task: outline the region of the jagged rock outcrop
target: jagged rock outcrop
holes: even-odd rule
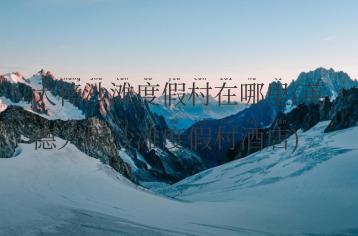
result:
[[[4,122],[0,122],[0,158],[8,158],[12,157],[15,152],[17,145],[20,140],[12,130],[9,130],[8,126]]]
[[[293,80],[288,87],[288,98],[292,100],[295,105],[303,103],[309,104],[312,103],[318,103],[321,97],[326,97],[333,98],[337,97],[340,92],[344,89],[349,89],[358,86],[358,82],[351,79],[348,74],[342,71],[335,71],[332,69],[319,68],[312,71],[306,72],[302,72],[294,82]]]
[[[272,123],[269,128],[264,128],[250,129],[242,140],[236,144],[234,148],[227,151],[222,163],[234,160],[235,159],[239,159],[261,150],[266,147],[281,143],[285,139],[294,134],[297,130],[301,129],[305,131],[317,124],[318,122],[327,118],[327,114],[323,112],[321,107],[330,106],[325,103],[330,101],[325,99],[321,104],[301,104],[287,114],[280,112]]]
[[[143,135],[150,129],[156,129],[158,136],[158,140],[155,141],[163,146],[164,142],[162,131],[167,128],[163,119],[163,118],[151,113],[146,102],[138,95],[131,93],[127,93],[127,95],[122,98],[118,96],[111,96],[109,92],[106,88],[101,87],[97,84],[92,86],[86,85],[83,90],[76,88],[75,84],[60,80],[56,80],[52,75],[47,75],[43,77],[43,86],[56,96],[62,97],[82,110],[86,117],[96,117],[106,122],[110,128],[114,131],[116,142],[118,146],[129,144],[134,147],[139,149],[140,152],[149,150],[148,149],[143,141]],[[127,136],[131,134],[131,138]]]
[[[154,176],[159,180],[164,182],[173,183],[177,182],[179,180],[183,179],[183,176],[190,176],[199,172],[205,169],[206,167],[203,163],[201,158],[197,155],[181,146],[179,146],[174,150],[170,150],[164,147],[152,149],[143,156],[144,160],[152,167],[146,170],[152,176],[144,177],[141,179],[151,181],[151,177]]]
[[[76,107],[77,111],[81,112],[86,118],[95,118],[103,123],[110,129],[113,140],[113,144],[117,152],[119,152],[119,158],[131,164],[132,175],[143,181],[154,181],[158,180],[171,183],[178,181],[190,175],[205,169],[205,166],[199,156],[182,147],[183,152],[175,152],[166,147],[167,141],[172,135],[165,122],[163,117],[153,114],[150,110],[147,103],[139,95],[132,93],[128,93],[124,96],[112,96],[109,91],[98,84],[88,84],[82,89],[73,83],[57,79],[49,72],[42,70],[28,80],[22,79],[23,80],[4,81],[7,85],[0,88],[0,93],[14,103],[21,101],[31,104],[31,108],[34,112],[47,115],[46,118],[53,119],[50,114],[54,111],[61,110],[61,103]],[[98,155],[98,153],[91,153],[90,146],[81,147],[81,143],[92,138],[101,138],[96,136],[89,136],[83,140],[79,136],[73,141],[80,140],[77,144],[80,150],[84,150],[90,155]],[[12,90],[19,87],[27,90],[25,92],[19,91],[16,100],[13,99]],[[54,105],[44,97],[45,92],[58,102]],[[152,164],[156,167],[156,162],[165,168],[157,168],[150,165]],[[51,104],[51,110],[49,113],[47,107]],[[60,137],[71,138],[65,135]],[[66,114],[63,117],[67,119]],[[57,133],[61,134],[59,129]],[[94,139],[89,142],[93,143]],[[62,102],[59,98],[63,98]]]
[[[331,117],[332,115],[332,120],[328,127],[326,128],[325,132],[329,132],[338,130],[352,127],[357,125],[358,121],[358,88],[354,88],[349,90],[343,90],[340,96],[336,100],[330,112]]]
[[[0,157],[5,158],[11,157],[14,153],[18,143],[23,142],[22,137],[26,137],[30,140],[25,142],[34,142],[52,135],[67,140],[73,144],[81,151],[92,157],[100,159],[104,163],[109,165],[133,181],[136,181],[128,165],[118,156],[117,149],[114,143],[114,138],[110,129],[104,122],[94,117],[83,120],[72,120],[68,121],[56,120],[48,120],[31,112],[27,111],[20,107],[13,106],[9,106],[4,112],[0,113],[0,129],[1,133],[0,138]]]
[[[231,148],[234,142],[239,142],[248,132],[247,128],[254,129],[264,127],[270,125],[274,120],[279,110],[277,106],[276,108],[268,99],[259,102],[234,115],[217,120],[206,120],[198,122],[181,134],[180,139],[184,146],[197,152],[203,159],[208,167],[216,166],[222,164],[224,161],[227,150]]]
[[[4,76],[0,76],[0,96],[3,96],[11,100],[12,102],[17,103],[21,101],[23,101],[31,103],[33,98],[33,91],[31,87],[23,83],[12,83],[6,80]]]
[[[4,96],[13,102],[13,103],[24,102],[31,104],[31,109],[38,113],[47,114],[48,112],[47,108],[44,101],[43,92],[40,90],[36,91],[28,84],[26,84],[27,80],[23,78],[21,80],[22,82],[12,81],[8,81],[10,80],[4,76],[0,76],[0,96]],[[16,77],[20,76],[17,73],[8,75],[8,77]]]
[[[181,146],[182,152],[174,152],[166,147],[167,139],[171,139],[172,135],[165,122],[164,118],[151,112],[146,101],[142,99],[139,95],[132,93],[127,93],[124,97],[116,96],[111,96],[108,90],[98,85],[98,84],[89,88],[87,84],[83,90],[78,90],[73,83],[57,80],[52,75],[47,75],[43,77],[43,83],[46,89],[56,96],[60,96],[76,106],[88,117],[96,117],[106,123],[113,133],[115,143],[118,150],[125,149],[125,151],[136,165],[136,174],[138,178],[144,181],[150,181],[157,180],[172,183],[205,169],[205,165],[199,156]]]
[[[292,111],[292,113],[287,115],[294,130],[301,129],[307,130],[321,120],[327,120],[332,118],[330,111],[333,105],[330,101],[335,99],[343,89],[349,89],[358,86],[358,82],[352,79],[344,72],[337,72],[332,69],[319,68],[315,70],[301,73],[296,80],[285,87],[280,80],[270,83],[267,93],[264,100],[234,115],[222,119],[216,120],[203,121],[196,123],[184,132],[182,139],[186,147],[191,147],[192,134],[197,130],[207,132],[205,137],[200,142],[195,149],[203,158],[209,166],[215,166],[224,163],[233,158],[236,158],[237,148],[232,148],[232,141],[234,138],[236,142],[248,142],[244,140],[251,129],[266,130],[263,128],[275,123],[276,116],[282,112],[288,112]],[[242,156],[247,155],[248,151],[244,149]],[[210,149],[206,147],[208,142],[211,142]],[[220,142],[216,142],[219,138]],[[292,120],[290,116],[294,117]]]
[[[255,130],[255,135],[248,135],[232,150],[227,151],[226,155],[225,162],[241,158],[258,151],[266,147],[280,143],[301,128],[305,132],[321,121],[332,120],[324,132],[329,132],[352,127],[358,124],[358,88],[353,88],[348,90],[342,90],[337,99],[332,102],[328,97],[315,104],[312,103],[308,104],[303,103],[299,105],[289,113],[279,113],[275,120],[269,128]],[[260,143],[260,146],[250,147],[250,143]],[[281,132],[278,134],[278,130],[290,132]]]

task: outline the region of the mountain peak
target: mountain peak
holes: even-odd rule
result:
[[[15,83],[24,82],[26,81],[23,75],[19,72],[12,72],[1,76],[3,78],[7,81],[11,83]]]
[[[325,97],[330,97],[331,99],[335,99],[342,89],[349,89],[355,87],[358,85],[356,81],[352,80],[348,74],[342,71],[335,71],[333,68],[327,69],[323,67],[320,67],[316,69],[308,72],[303,72],[298,76],[297,80],[291,83],[289,87],[289,95],[294,98],[295,104],[317,102],[320,98]]]

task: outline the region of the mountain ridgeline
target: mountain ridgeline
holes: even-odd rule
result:
[[[318,116],[320,109],[329,109],[325,106],[344,107],[341,101],[337,106],[336,102],[346,99],[342,92],[358,86],[357,80],[352,80],[345,72],[337,72],[332,69],[319,68],[313,71],[301,73],[296,81],[292,81],[286,88],[281,82],[276,81],[271,83],[264,99],[236,114],[217,120],[206,120],[195,123],[182,134],[180,138],[185,146],[194,150],[202,157],[207,166],[216,166],[247,155],[255,150],[240,150],[248,141],[250,134],[254,131],[260,130],[264,132],[267,131],[267,127],[274,126],[276,121],[283,115],[290,112],[288,123],[302,122],[301,126],[295,126],[294,130],[301,128],[311,127],[320,120],[334,118],[337,111],[332,111],[331,115]],[[349,120],[347,116],[351,113],[342,112],[342,116]],[[334,104],[328,105],[334,100],[339,97]],[[354,103],[353,100],[348,100],[350,104]],[[297,122],[295,119],[304,119]],[[266,140],[265,146],[269,145]],[[354,110],[354,106],[350,109]],[[255,149],[261,149],[261,147]]]
[[[32,143],[52,135],[72,143],[81,151],[109,165],[134,182],[145,186],[155,182],[173,183],[211,167],[244,157],[271,145],[279,144],[300,129],[307,130],[322,120],[332,120],[325,132],[351,127],[357,125],[358,82],[353,80],[345,72],[336,72],[332,69],[317,68],[316,70],[300,74],[297,80],[291,82],[286,89],[281,82],[272,82],[264,99],[244,109],[237,107],[236,113],[226,110],[227,117],[220,119],[215,119],[217,111],[211,107],[205,110],[177,107],[173,109],[149,105],[146,100],[134,93],[127,93],[124,97],[111,95],[108,90],[98,85],[87,85],[81,90],[73,83],[56,79],[50,72],[41,71],[30,78],[26,79],[18,72],[0,76],[0,97],[1,101],[0,122],[0,158],[10,158],[18,155],[20,142]],[[184,126],[193,124],[179,135],[170,129],[177,126],[170,124],[169,128],[167,124],[179,117],[189,117],[189,122],[183,121]],[[247,143],[257,143],[262,140],[262,146],[249,148]],[[275,134],[276,129],[292,131],[284,134]],[[205,118],[199,115],[206,113]],[[251,135],[254,129],[255,136]],[[257,137],[263,137],[259,141]]]
[[[122,98],[118,97],[112,97],[106,89],[95,86],[91,87],[87,85],[83,90],[77,89],[75,84],[55,79],[52,73],[41,71],[29,80],[12,81],[3,76],[0,88],[0,96],[5,98],[15,105],[20,101],[29,105],[31,111],[38,114],[19,110],[20,108],[9,107],[0,118],[0,122],[5,128],[10,121],[31,126],[32,131],[38,128],[39,132],[26,132],[29,128],[19,129],[15,133],[6,129],[4,141],[0,142],[1,147],[6,147],[1,157],[11,157],[15,152],[17,144],[20,140],[21,135],[34,140],[41,139],[50,133],[56,136],[70,141],[90,156],[101,159],[131,179],[141,182],[161,181],[171,183],[177,181],[204,169],[205,167],[199,156],[184,148],[171,150],[167,147],[170,142],[164,134],[169,132],[163,117],[154,114],[150,111],[146,102],[138,95],[131,93]],[[56,98],[62,98],[65,104],[61,104],[62,99],[58,99],[57,110],[61,109],[69,104],[82,112],[84,118],[75,124],[71,121],[62,123],[58,120],[48,123],[36,114],[45,115],[53,119],[50,108],[55,105],[48,102],[45,93],[50,94]],[[83,125],[87,125],[89,130],[96,129],[98,133],[92,134],[80,131]],[[96,153],[102,145],[111,151],[104,155]],[[98,143],[86,142],[87,139],[104,139]],[[97,126],[106,131],[101,136]],[[29,118],[23,120],[20,115]],[[55,127],[62,127],[62,132]],[[41,104],[41,109],[38,109],[38,104]],[[105,141],[111,140],[113,144]]]

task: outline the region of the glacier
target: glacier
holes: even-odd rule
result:
[[[358,131],[358,127],[327,133],[323,132],[329,122],[321,122],[306,132],[299,132],[299,145],[296,151],[274,150],[271,146],[244,158],[207,170],[185,179],[171,186],[153,192],[130,182],[120,174],[98,160],[87,156],[71,144],[60,150],[35,150],[33,144],[20,144],[15,158],[0,159],[0,198],[2,203],[0,207],[0,235],[61,235],[65,234],[90,235],[300,235],[304,234],[321,235],[325,234],[354,235],[358,232],[358,178],[357,174],[358,160],[358,144],[355,140]],[[66,142],[56,137],[56,142]],[[289,149],[293,145],[289,138]]]

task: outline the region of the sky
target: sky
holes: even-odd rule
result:
[[[206,77],[211,82],[218,82],[221,77],[231,77],[236,83],[246,83],[250,76],[265,84],[278,77],[288,82],[296,78],[300,72],[312,70],[318,67],[326,67],[345,71],[353,78],[358,78],[358,12],[358,0],[303,0],[297,1],[279,0],[126,0],[0,0],[0,74],[17,71],[29,76],[43,68],[50,71],[58,77],[81,77],[83,82],[92,77],[103,77],[108,83],[118,77],[128,77],[133,84],[142,82],[144,77],[152,77],[154,81],[162,83],[173,77],[180,77],[185,82],[189,82],[195,77]]]

